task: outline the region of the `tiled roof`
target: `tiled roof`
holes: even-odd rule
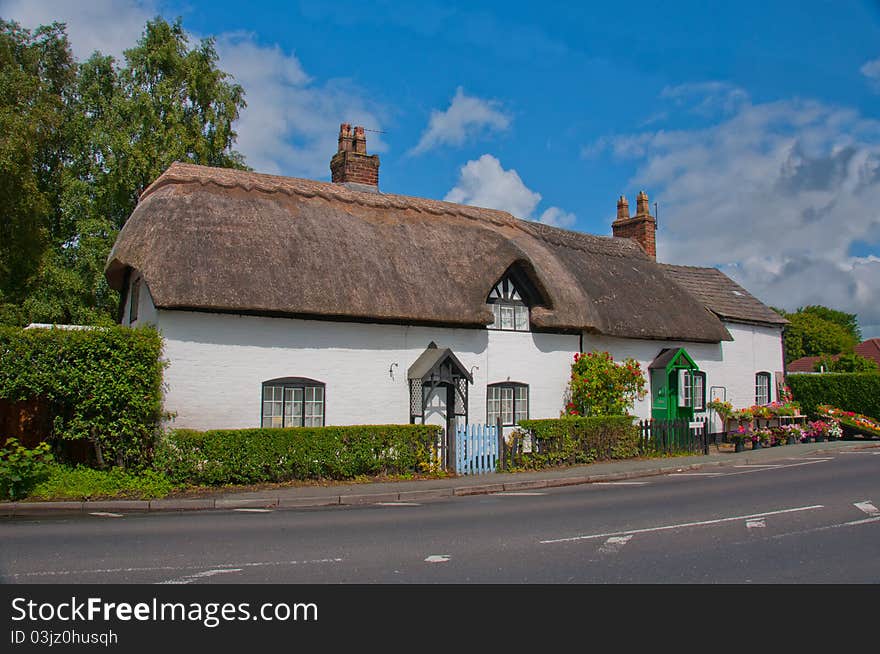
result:
[[[823,358],[819,356],[808,356],[800,358],[789,363],[786,367],[787,372],[792,373],[811,373],[815,371],[815,365]]]
[[[880,338],[873,338],[864,341],[854,348],[855,353],[863,357],[872,359],[880,365]]]
[[[665,273],[696,297],[709,309],[722,319],[740,322],[768,324],[782,326],[789,322],[752,295],[722,272],[715,268],[660,264]]]

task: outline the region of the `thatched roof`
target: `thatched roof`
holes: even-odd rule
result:
[[[684,288],[670,281],[661,268],[629,239],[593,236],[520,220],[505,212],[405,196],[354,191],[343,185],[175,163],[144,192],[135,210],[118,236],[105,271],[111,286],[120,291],[128,267],[141,271],[158,308],[401,323],[485,326],[493,321],[486,299],[494,284],[512,267],[540,296],[530,312],[533,330],[586,331],[624,337],[714,342],[731,339],[721,322]]]
[[[742,287],[716,268],[681,266],[661,264],[662,269],[680,285],[690,292],[714,313],[723,319],[728,321],[783,326],[789,322],[752,295]]]

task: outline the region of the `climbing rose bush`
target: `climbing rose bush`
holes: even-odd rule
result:
[[[617,365],[609,352],[591,351],[593,352],[575,354],[571,370],[565,414],[577,416],[593,416],[624,415],[631,409],[636,399],[643,399],[646,395],[646,382],[644,373],[636,360],[629,358]]]

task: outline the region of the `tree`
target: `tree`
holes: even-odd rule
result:
[[[63,25],[56,23],[31,31],[0,18],[0,212],[0,318],[20,314],[18,307],[27,294],[29,283],[51,243],[52,232],[60,218],[61,177],[67,141],[66,127],[70,116],[68,102],[75,77],[75,66]]]
[[[825,355],[814,365],[814,370],[818,372],[823,370],[828,372],[843,373],[870,372],[880,372],[880,366],[872,359],[864,357],[854,353],[845,353],[835,357]]]
[[[820,356],[824,354],[838,354],[851,351],[859,341],[859,332],[855,315],[840,312],[821,306],[802,307],[795,312],[783,314],[791,323],[785,327],[785,358],[787,363],[804,356]]]
[[[0,322],[69,322],[97,324],[113,322],[119,296],[107,286],[102,270],[115,238],[136,205],[140,193],[175,160],[214,166],[244,168],[244,157],[233,149],[236,136],[233,125],[245,103],[243,89],[219,68],[213,39],[205,39],[193,48],[179,20],[171,24],[159,17],[148,23],[137,45],[126,51],[123,66],[98,52],[79,66],[72,60],[63,24],[41,27],[32,34],[12,23],[2,23],[0,90],[21,88],[19,95],[3,93],[0,103],[0,129],[15,136],[0,143],[0,203],[17,209],[13,220],[4,218],[0,244]],[[30,105],[43,108],[20,118]],[[7,200],[7,189],[19,193]]]

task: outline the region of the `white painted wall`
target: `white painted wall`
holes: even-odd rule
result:
[[[592,349],[609,351],[617,361],[629,357],[638,360],[647,375],[647,367],[663,348],[684,347],[706,376],[707,402],[713,398],[709,391],[713,386],[723,388],[727,398],[737,409],[755,404],[755,373],[768,371],[771,375],[771,400],[777,400],[775,385],[776,373],[783,371],[783,354],[780,328],[748,325],[726,322],[725,326],[735,340],[717,344],[693,343],[678,341],[655,341],[614,338],[584,334],[584,349],[588,351]],[[651,410],[650,394],[643,400],[635,404],[634,413],[642,418],[650,418]],[[720,430],[720,423],[713,427]]]
[[[165,357],[171,362],[165,373],[167,410],[177,414],[171,426],[201,429],[255,427],[260,425],[262,381],[291,376],[312,378],[326,383],[325,420],[327,425],[401,423],[409,422],[409,390],[406,370],[431,342],[451,348],[465,367],[473,373],[474,383],[469,390],[469,421],[486,421],[486,385],[497,382],[514,381],[529,384],[529,418],[552,418],[560,414],[573,356],[579,346],[578,336],[471,329],[460,329],[348,323],[161,310],[156,312],[146,284],[142,284],[138,322],[155,322],[165,338]],[[780,328],[725,323],[735,341],[716,344],[625,339],[584,334],[584,350],[608,350],[617,360],[633,356],[645,370],[663,347],[684,347],[707,376],[707,400],[712,387],[723,387],[726,398],[738,407],[754,404],[756,372],[781,372],[783,358]],[[643,419],[651,416],[650,395],[635,405],[634,413]],[[777,399],[774,383],[771,398]]]
[[[133,272],[130,279],[129,285],[124,294],[124,308],[121,325],[134,327],[149,324],[156,325],[158,320],[158,313],[147,284],[140,274]],[[135,285],[139,285],[138,306],[137,318],[134,322],[130,321],[130,299],[132,290]]]
[[[177,414],[171,426],[201,429],[257,427],[260,423],[262,381],[289,376],[314,378],[326,384],[325,420],[327,425],[401,423],[409,422],[409,389],[406,370],[431,342],[451,348],[475,380],[469,391],[469,421],[486,421],[486,384],[510,380],[530,384],[530,418],[556,417],[561,413],[572,357],[578,348],[579,336],[470,329],[459,329],[349,323],[159,310],[157,323],[165,339],[165,355],[171,365],[165,370],[166,409]]]

